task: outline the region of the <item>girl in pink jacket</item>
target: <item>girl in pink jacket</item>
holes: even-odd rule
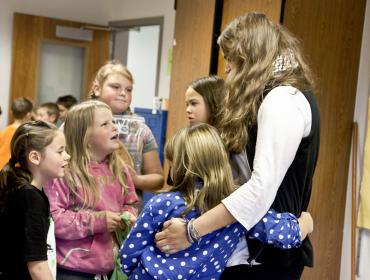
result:
[[[68,152],[71,156],[64,178],[54,180],[46,186],[45,191],[49,199],[51,211],[55,224],[55,229],[57,256],[57,279],[107,279],[114,267],[114,260],[118,253],[118,245],[114,235],[114,230],[125,227],[120,218],[121,213],[128,212],[133,223],[137,214],[135,205],[138,201],[130,174],[125,164],[118,153],[120,149],[124,149],[118,138],[117,129],[114,124],[111,110],[107,105],[99,101],[87,101],[73,107],[67,116],[64,128]]]

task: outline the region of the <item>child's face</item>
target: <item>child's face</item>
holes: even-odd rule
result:
[[[44,177],[48,180],[64,176],[64,169],[68,163],[70,157],[65,150],[66,143],[65,138],[63,132],[58,131],[52,142],[47,146],[42,154],[42,159],[39,166],[42,173]]]
[[[99,100],[105,102],[111,109],[114,114],[120,114],[126,111],[131,104],[132,94],[132,82],[125,78],[123,75],[117,73],[115,74],[109,74],[102,87],[97,89],[95,93],[98,96]]]
[[[48,114],[47,109],[48,108],[41,107],[37,109],[36,114],[36,120],[39,120],[48,122],[52,123],[56,123],[57,119],[55,114]]]
[[[207,123],[209,118],[208,116],[208,112],[204,99],[200,94],[190,87],[189,86],[185,94],[186,110],[189,125],[193,125],[197,123]]]
[[[36,114],[36,120],[47,121],[47,122],[51,122],[49,118],[49,115],[47,111],[47,108],[41,107],[37,109]]]
[[[113,117],[111,111],[105,108],[99,108],[95,110],[94,117],[94,121],[88,143],[89,150],[93,159],[99,161],[104,160],[107,156],[120,147],[119,143],[118,132],[117,128],[113,122]]]
[[[59,109],[59,119],[62,121],[64,121],[68,112],[68,109],[64,106],[60,104],[57,104],[57,105]]]

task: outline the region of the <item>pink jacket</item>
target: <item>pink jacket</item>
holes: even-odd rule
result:
[[[108,210],[114,212],[119,212],[128,211],[137,216],[137,210],[134,205],[138,200],[132,179],[127,169],[124,170],[127,178],[128,193],[123,196],[121,187],[109,169],[107,162],[90,164],[90,172],[96,179],[99,184],[100,198],[94,209],[81,209],[83,204],[81,199],[70,200],[70,191],[63,179],[56,179],[50,182],[44,189],[49,199],[51,213],[55,222],[55,228],[57,259],[58,266],[66,269],[95,274],[105,274],[111,271],[114,267],[113,260],[113,241],[112,236],[107,230],[106,218],[103,211]]]

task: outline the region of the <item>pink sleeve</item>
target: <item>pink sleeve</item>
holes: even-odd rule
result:
[[[139,199],[136,193],[135,187],[130,174],[126,166],[124,171],[127,179],[127,193],[125,193],[124,202],[122,209],[123,211],[127,211],[131,213],[136,216],[138,215],[137,204],[139,203]]]
[[[55,225],[55,236],[60,239],[73,240],[80,239],[98,233],[102,233],[107,231],[106,216],[105,211],[95,211],[84,209],[73,210],[69,199],[70,193],[68,187],[62,179],[55,179],[47,184],[44,190],[49,199],[50,209]]]

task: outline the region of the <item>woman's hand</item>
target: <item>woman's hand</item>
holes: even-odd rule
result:
[[[187,248],[191,246],[186,237],[186,222],[184,219],[176,218],[172,218],[172,219],[164,223],[162,231],[155,235],[156,243],[158,249],[165,253],[171,254],[176,253]]]
[[[301,240],[303,241],[306,237],[308,234],[312,233],[314,228],[313,219],[310,213],[308,212],[302,212],[300,217],[298,219],[299,224],[301,232]]]
[[[109,211],[105,211],[107,226],[108,233],[109,232],[114,232],[117,228],[121,228],[123,227],[123,223],[122,222],[119,214]]]

